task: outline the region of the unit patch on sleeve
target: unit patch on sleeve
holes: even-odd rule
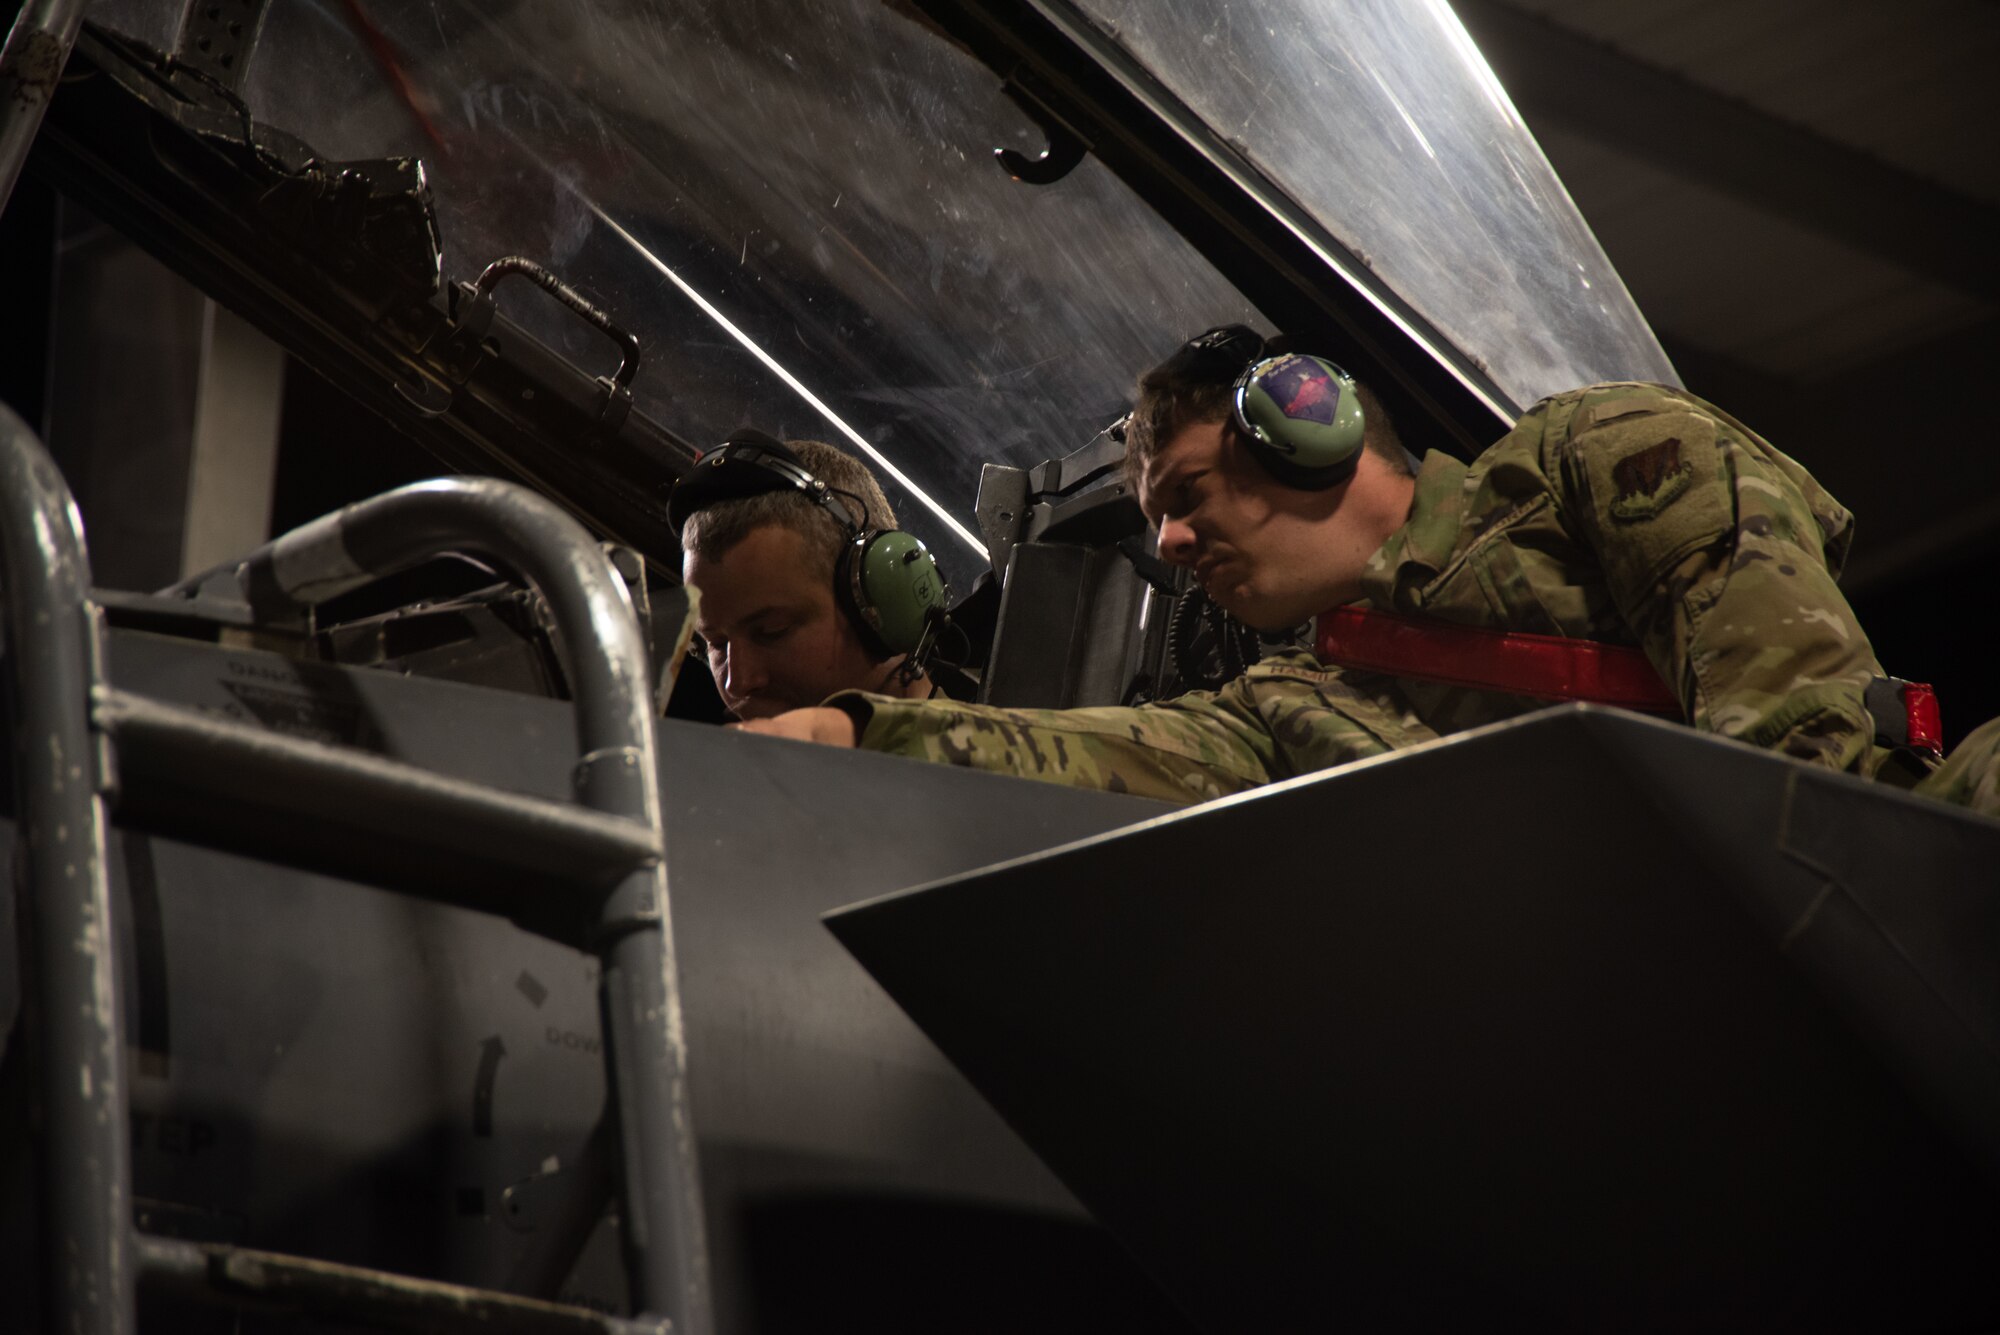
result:
[[[1611,517],[1622,522],[1634,523],[1652,519],[1687,491],[1693,479],[1693,465],[1682,460],[1681,441],[1676,437],[1669,437],[1618,460],[1610,470],[1616,492],[1608,507]]]

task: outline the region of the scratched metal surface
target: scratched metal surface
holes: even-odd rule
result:
[[[467,280],[500,254],[524,254],[549,266],[639,334],[646,356],[633,388],[640,407],[695,441],[716,440],[743,422],[879,453],[909,480],[885,479],[900,519],[928,542],[961,589],[981,567],[970,516],[981,462],[1029,465],[1080,447],[1123,410],[1132,377],[1191,331],[1255,312],[1208,264],[1093,159],[1047,189],[1010,181],[991,158],[997,146],[1037,155],[1045,140],[983,65],[878,0],[651,0],[633,5],[436,3],[272,5],[244,92],[255,115],[339,159],[413,153],[423,159],[437,199],[448,276]],[[502,309],[596,374],[616,364],[613,345],[525,285],[500,291]],[[157,6],[115,1],[94,12],[96,21],[158,32]],[[968,532],[962,538],[923,505],[922,492]],[[363,11],[386,41],[373,47],[355,24]]]

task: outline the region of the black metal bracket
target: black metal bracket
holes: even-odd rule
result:
[[[188,0],[176,39],[175,60],[234,92],[242,87],[268,7],[268,0]]]
[[[436,295],[442,280],[442,247],[433,200],[421,160],[407,157],[342,162],[311,157],[299,171],[277,175],[258,200],[260,211],[344,288],[380,317],[391,317]]]
[[[1036,466],[1029,473],[1029,491],[1038,498],[1070,496],[1122,466],[1126,451],[1125,434],[1126,418],[1120,418],[1095,436],[1085,445],[1072,453]]]
[[[1033,158],[1009,148],[996,148],[993,155],[1001,168],[1013,179],[1037,186],[1051,184],[1068,175],[1083,159],[1090,147],[1083,137],[1061,119],[1022,81],[1025,76],[1018,72],[1002,86],[1006,95],[1041,128],[1048,146],[1041,154]]]
[[[995,578],[1004,581],[1012,547],[1029,541],[1111,542],[1146,527],[1128,486],[1121,478],[1105,486],[1095,486],[1122,466],[1125,453],[1125,419],[1121,417],[1076,451],[1025,469],[990,464],[983,466],[974,515],[987,545]]]

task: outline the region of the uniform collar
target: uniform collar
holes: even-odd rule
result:
[[[1410,595],[1425,586],[1448,564],[1461,533],[1466,504],[1466,481],[1470,466],[1456,458],[1435,449],[1426,454],[1417,473],[1410,517],[1371,557],[1361,580],[1365,598],[1379,608],[1403,611],[1418,611]]]

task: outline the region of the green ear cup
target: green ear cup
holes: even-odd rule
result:
[[[851,604],[861,622],[876,636],[884,656],[909,653],[918,647],[931,614],[945,611],[949,591],[933,556],[919,539],[898,529],[858,535],[850,547],[847,566]]]
[[[1309,489],[1331,487],[1350,477],[1364,440],[1363,412],[1351,377],[1339,367],[1321,358],[1295,354],[1262,359],[1246,369],[1235,385],[1233,403],[1237,429],[1250,441],[1254,455],[1282,482]]]

